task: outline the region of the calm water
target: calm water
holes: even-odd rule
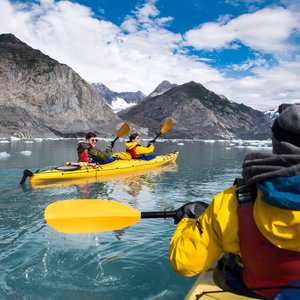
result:
[[[28,183],[22,188],[19,184],[24,169],[34,170],[48,166],[64,165],[66,161],[76,161],[76,140],[15,141],[10,139],[0,141],[0,299],[70,299],[74,300],[105,299],[182,299],[197,278],[184,278],[174,273],[169,265],[168,256],[169,242],[175,227],[171,219],[153,219],[143,220],[127,229],[104,233],[80,235],[67,235],[56,232],[47,226],[43,219],[43,212],[47,205],[58,200],[85,198],[112,199],[131,206],[141,211],[172,210],[178,208],[186,202],[199,199],[209,203],[214,194],[229,186],[235,177],[240,175],[242,158],[248,153],[255,151],[270,151],[269,143],[251,143],[246,145],[238,142],[175,142],[170,141],[156,144],[156,153],[168,153],[176,150],[180,151],[176,168],[159,172],[154,171],[145,175],[122,179],[78,185],[32,189]],[[122,142],[118,142],[115,151],[122,151]],[[104,140],[100,142],[100,146],[105,144]]]

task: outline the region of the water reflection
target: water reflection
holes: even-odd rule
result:
[[[127,228],[110,232],[82,235],[66,235],[55,231],[45,224],[43,213],[47,205],[58,200],[87,198],[94,199],[111,199],[130,206],[140,211],[159,211],[176,209],[188,201],[201,200],[209,202],[216,193],[231,184],[234,178],[240,175],[243,157],[251,151],[271,151],[266,147],[229,142],[205,143],[201,141],[185,141],[177,160],[178,169],[174,164],[174,169],[158,169],[145,174],[137,174],[124,178],[113,178],[106,181],[89,182],[85,179],[78,181],[35,189],[26,184],[26,192],[19,185],[24,169],[31,169],[35,167],[61,165],[76,158],[76,141],[72,140],[25,143],[21,141],[0,143],[0,152],[8,152],[11,156],[5,160],[0,160],[0,230],[1,234],[0,245],[0,299],[70,299],[74,300],[89,299],[161,299],[172,300],[183,299],[196,278],[184,278],[175,274],[171,269],[168,259],[169,242],[175,227],[172,219],[144,219]],[[169,141],[157,143],[156,153],[170,153],[178,149],[178,145]],[[20,151],[33,151],[31,156],[23,156]]]

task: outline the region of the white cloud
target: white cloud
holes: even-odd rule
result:
[[[116,92],[140,90],[147,95],[163,80],[168,80],[173,83],[181,84],[193,80],[216,92],[224,95],[231,100],[244,103],[256,108],[275,107],[278,101],[300,99],[299,74],[299,62],[285,62],[281,56],[276,67],[271,68],[263,60],[257,61],[247,60],[240,65],[232,65],[233,70],[246,70],[250,68],[254,75],[238,79],[227,79],[223,73],[213,66],[213,57],[190,55],[186,47],[187,42],[195,47],[202,49],[237,47],[236,40],[255,49],[272,53],[291,49],[288,39],[292,33],[299,25],[296,13],[281,8],[265,9],[229,20],[227,15],[220,16],[219,23],[205,23],[197,29],[190,30],[184,37],[167,29],[173,18],[169,16],[161,17],[154,0],[147,1],[124,19],[123,23],[119,26],[108,21],[97,19],[90,9],[77,3],[66,1],[45,0],[31,4],[10,2],[9,0],[0,0],[0,33],[11,33],[32,47],[37,49],[62,63],[69,65],[86,80],[90,82],[100,82]],[[271,27],[272,31],[265,30],[261,28]]]
[[[283,102],[287,103],[300,102],[300,91],[299,87],[300,73],[300,62],[282,62],[275,67],[269,68],[263,65],[252,69],[254,76],[248,76],[238,79],[228,79],[222,83],[218,82],[213,82],[209,83],[209,87],[217,93],[224,94],[229,99],[233,99],[239,103],[243,103],[247,105],[251,104],[252,107],[263,110],[276,107]]]
[[[88,8],[78,4],[67,1],[42,1],[35,5],[20,6],[14,5],[7,0],[0,0],[0,32],[11,32],[19,38],[34,48],[38,48],[44,53],[70,66],[84,78],[90,82],[101,82],[116,91],[131,91],[140,90],[147,94],[151,92],[160,82],[166,79],[182,84],[188,80],[220,80],[221,76],[218,71],[200,62],[195,62],[193,58],[180,54],[182,36],[162,28],[172,18],[154,18],[160,13],[154,6],[155,1],[148,2],[131,16],[126,19],[123,24],[119,27],[110,22],[97,20]]]
[[[298,14],[280,7],[274,8],[267,8],[251,13],[242,15],[226,23],[227,24],[212,22],[206,23],[195,29],[188,31],[185,36],[188,44],[198,49],[205,49],[228,48],[238,41],[251,48],[268,53],[273,53],[282,52],[295,49],[288,41],[294,30],[300,30],[299,13]]]

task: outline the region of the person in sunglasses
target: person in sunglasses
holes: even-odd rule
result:
[[[78,161],[78,162],[95,163],[102,163],[109,162],[110,157],[112,153],[112,149],[113,145],[112,143],[105,151],[101,151],[96,145],[97,141],[98,141],[97,136],[96,134],[92,132],[88,132],[86,135],[86,140],[84,141],[79,141],[77,145]]]
[[[262,299],[300,299],[300,104],[283,104],[278,109],[279,114],[272,127],[272,153],[251,153],[246,155],[242,168],[242,178],[236,179],[233,185],[216,195],[209,205],[203,202],[191,202],[184,205],[176,211],[175,223],[178,224],[171,241],[169,254],[171,265],[174,271],[185,276],[192,276],[202,272],[221,255],[224,255],[218,262],[214,275],[217,284],[225,290],[233,290],[238,293],[251,297]],[[275,296],[277,292],[285,297]]]

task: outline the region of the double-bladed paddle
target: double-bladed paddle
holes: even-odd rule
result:
[[[71,234],[78,234],[99,232],[115,230],[121,229],[132,225],[141,219],[148,218],[174,218],[177,212],[173,211],[147,212],[141,212],[127,205],[110,200],[88,199],[82,199],[80,200],[64,200],[52,203],[45,209],[44,217],[49,226],[60,232]]]
[[[112,148],[114,145],[114,144],[118,139],[123,137],[129,133],[130,129],[129,125],[126,122],[122,124],[122,125],[118,131],[117,137],[114,140],[111,144],[112,144]]]
[[[154,143],[157,138],[162,134],[163,134],[169,131],[173,126],[173,124],[174,124],[172,119],[168,119],[163,126],[160,131],[154,139],[149,142],[150,143]]]

